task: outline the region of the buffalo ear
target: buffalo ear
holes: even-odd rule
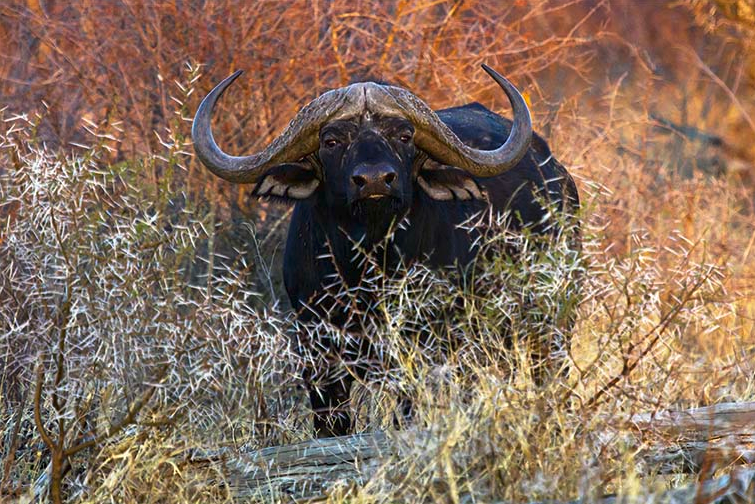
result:
[[[485,200],[487,195],[484,190],[471,175],[460,169],[439,164],[429,159],[418,173],[417,181],[422,190],[432,199],[443,201],[454,200]]]
[[[253,194],[260,197],[267,197],[284,201],[300,200],[309,198],[320,185],[320,181],[308,163],[286,163],[274,167],[268,170],[259,181],[253,190]]]

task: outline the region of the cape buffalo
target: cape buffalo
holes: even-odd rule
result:
[[[422,100],[404,88],[371,82],[360,82],[324,93],[305,106],[267,147],[253,155],[238,157],[225,154],[215,143],[211,129],[211,117],[216,101],[241,72],[237,72],[221,82],[204,98],[194,119],[192,133],[196,153],[203,164],[216,175],[231,182],[255,184],[253,194],[295,204],[286,243],[283,272],[287,293],[300,321],[307,323],[326,317],[337,326],[347,324],[348,314],[324,294],[335,282],[356,288],[364,278],[364,262],[355,257],[355,244],[369,253],[390,234],[391,245],[385,267],[394,272],[402,265],[418,260],[434,268],[469,265],[476,255],[475,230],[459,225],[483,209],[512,215],[505,226],[516,231],[527,225],[535,233],[549,233],[553,210],[571,216],[579,206],[576,186],[562,165],[554,159],[544,139],[533,133],[527,104],[515,87],[498,73],[483,64],[483,68],[505,92],[513,108],[513,122],[476,103],[435,112]],[[353,377],[346,372],[318,382],[307,380],[318,436],[346,434],[350,428],[350,419],[344,411]],[[308,343],[326,351],[337,343],[327,340]]]

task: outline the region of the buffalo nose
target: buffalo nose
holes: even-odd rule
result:
[[[379,192],[389,189],[397,178],[397,173],[394,167],[389,164],[362,164],[355,169],[352,175],[352,180],[360,191],[366,191],[373,190]]]

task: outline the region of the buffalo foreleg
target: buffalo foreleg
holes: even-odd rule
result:
[[[309,394],[314,417],[314,426],[315,436],[319,438],[346,435],[351,432],[351,419],[348,411],[350,390],[354,377],[347,373],[346,375],[335,381],[329,383],[309,384]]]

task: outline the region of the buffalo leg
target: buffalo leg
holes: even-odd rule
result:
[[[408,395],[402,393],[398,399],[398,411],[395,412],[393,420],[394,428],[399,429],[405,428],[412,422],[414,413],[412,401]]]
[[[310,402],[314,415],[314,424],[315,436],[319,438],[346,435],[350,433],[351,427],[351,419],[348,412],[350,387],[355,378],[348,374],[336,381],[327,384],[309,385]]]

